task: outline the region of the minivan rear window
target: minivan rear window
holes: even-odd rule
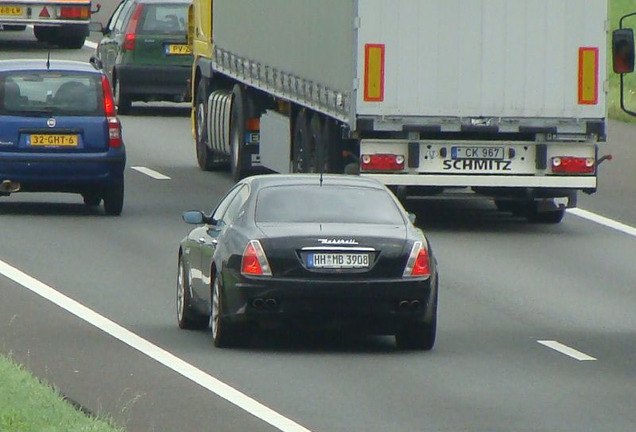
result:
[[[187,12],[188,14],[187,4],[144,4],[144,8],[140,20],[138,31],[139,33],[148,34],[171,35],[182,35],[185,39],[187,28]]]
[[[96,74],[50,71],[36,72],[15,72],[0,74],[0,115],[26,115],[91,116],[104,115],[103,106],[103,97],[100,76]]]

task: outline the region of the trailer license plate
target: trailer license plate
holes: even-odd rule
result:
[[[76,135],[45,134],[34,134],[30,136],[30,146],[78,146],[78,136]]]
[[[505,148],[497,146],[492,147],[460,146],[453,146],[451,150],[452,159],[469,159],[492,160],[501,160],[505,159]]]
[[[166,46],[166,53],[170,55],[186,55],[191,54],[191,50],[189,46],[184,44],[170,44]]]
[[[314,253],[307,256],[307,264],[308,268],[344,269],[357,268],[368,268],[370,264],[370,254],[350,253]]]
[[[0,15],[9,16],[20,16],[24,13],[22,7],[16,6],[0,5]]]

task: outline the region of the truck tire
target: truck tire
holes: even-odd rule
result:
[[[245,151],[244,151],[246,131],[246,120],[249,115],[247,111],[248,106],[246,98],[246,93],[240,85],[234,85],[232,93],[232,104],[230,122],[230,152],[231,150],[230,164],[232,176],[235,183],[249,175],[249,168],[245,160]]]
[[[560,223],[563,219],[565,215],[565,209],[562,209],[540,212],[537,210],[536,205],[530,205],[526,217],[529,222],[533,223],[548,224],[556,224]]]
[[[309,163],[308,158],[307,140],[306,136],[308,132],[307,112],[303,109],[297,113],[294,124],[292,139],[292,147],[293,157],[292,172],[297,173],[303,173],[308,172]]]
[[[38,26],[34,26],[33,33],[34,31],[34,35],[39,42],[47,43],[51,43],[53,38],[53,33],[51,28],[50,27]]]
[[[332,173],[344,173],[344,164],[340,153],[342,141],[340,130],[336,122],[331,119],[325,119],[322,131],[322,142],[319,148],[323,153],[322,157],[325,164],[325,172]]]
[[[54,41],[60,48],[67,49],[81,49],[84,45],[86,37],[84,36],[72,36],[70,37],[59,37]]]
[[[207,128],[208,94],[205,79],[201,78],[195,90],[195,115],[194,120],[197,162],[201,170],[208,171],[212,169],[213,165],[213,159],[208,137],[209,137]]]

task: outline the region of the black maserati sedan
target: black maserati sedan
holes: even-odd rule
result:
[[[370,334],[394,335],[398,348],[428,350],[434,347],[437,326],[438,282],[437,263],[429,243],[421,230],[414,226],[414,217],[406,212],[394,195],[383,185],[375,180],[359,176],[304,174],[282,175],[273,174],[249,177],[236,184],[220,201],[210,215],[200,211],[185,211],[182,219],[197,226],[181,241],[178,254],[177,297],[177,315],[179,327],[187,329],[212,327],[213,344],[219,348],[246,344],[256,325],[266,329],[275,326],[345,327]]]

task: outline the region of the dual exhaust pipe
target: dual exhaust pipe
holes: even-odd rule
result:
[[[422,304],[423,303],[419,300],[401,300],[398,304],[399,308],[401,311],[410,310],[417,310],[421,308]]]
[[[252,305],[255,309],[264,310],[276,310],[278,307],[278,302],[276,299],[272,298],[257,298],[253,300],[252,301]]]
[[[0,184],[0,193],[3,194],[8,194],[18,192],[21,188],[21,187],[20,183],[14,182],[8,179],[3,181]]]

